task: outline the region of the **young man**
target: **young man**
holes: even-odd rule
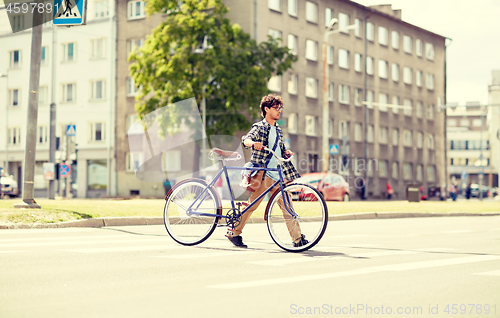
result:
[[[273,149],[277,140],[275,151],[278,156],[287,158],[293,155],[292,150],[286,150],[283,141],[283,134],[281,129],[276,122],[280,117],[283,107],[283,101],[281,97],[270,94],[262,98],[260,106],[263,120],[254,124],[249,132],[242,137],[243,146],[247,149],[252,148],[251,162],[259,166],[265,166],[267,161],[267,168],[277,168],[278,161],[271,152],[263,149],[265,147]],[[263,199],[261,199],[242,215],[241,223],[226,235],[233,244],[238,247],[247,247],[242,240],[241,233],[246,223],[254,210],[258,208]],[[248,203],[249,205],[271,186],[280,179],[277,171],[266,171],[262,182],[260,188],[251,194]],[[293,220],[288,220],[287,225],[295,247],[303,246],[308,243],[304,235],[301,234],[300,227],[297,221]],[[290,182],[299,177],[301,177],[291,162],[283,162],[282,166],[284,182]],[[271,190],[271,194],[280,189],[279,184]],[[286,219],[289,213],[283,207],[282,209]]]

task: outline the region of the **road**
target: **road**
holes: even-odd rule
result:
[[[0,317],[294,317],[298,316],[309,317],[500,317],[500,216],[490,217],[458,217],[366,220],[330,222],[323,240],[313,250],[299,254],[286,253],[273,244],[264,224],[248,224],[242,236],[249,247],[245,250],[233,248],[224,237],[225,229],[220,227],[207,242],[195,247],[180,246],[172,241],[162,226],[146,226],[20,230],[0,230]]]

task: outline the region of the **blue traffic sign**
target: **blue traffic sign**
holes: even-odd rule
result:
[[[53,21],[53,25],[65,26],[82,25],[86,23],[87,0],[54,0]]]
[[[330,144],[329,149],[329,154],[335,155],[339,154],[339,145],[337,144]]]
[[[76,125],[67,125],[66,128],[66,136],[75,136],[76,134]]]
[[[71,168],[68,164],[64,163],[63,162],[60,166],[60,173],[61,177],[65,178],[71,174]]]

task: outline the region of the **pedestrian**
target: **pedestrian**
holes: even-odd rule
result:
[[[453,201],[456,201],[457,193],[456,194],[457,190],[457,185],[456,187],[457,183],[455,182],[451,184],[450,185],[450,190],[449,188],[450,194],[450,195]]]
[[[283,137],[283,133],[276,121],[279,120],[283,107],[283,99],[279,96],[269,94],[261,99],[260,107],[263,120],[253,124],[251,129],[247,134],[242,137],[242,144],[247,149],[252,149],[251,164],[258,166],[266,166],[269,168],[277,168],[278,161],[271,152],[263,149],[265,147],[272,149],[274,148],[277,155],[283,158],[288,158],[293,155],[292,151],[285,148]],[[228,230],[226,236],[235,246],[245,248],[248,246],[243,243],[241,235],[243,228],[254,210],[258,208],[263,199],[262,198],[242,215],[240,223],[233,229]],[[276,182],[280,179],[277,171],[265,171],[262,181],[259,188],[252,192],[248,201],[249,205]],[[309,243],[301,232],[298,221],[288,218],[287,225],[294,247],[299,247]],[[299,177],[301,177],[291,162],[282,162],[283,174],[283,178],[285,182],[290,182]],[[271,192],[280,190],[279,183]],[[288,215],[288,212],[282,208],[284,215]]]
[[[471,195],[471,183],[469,182],[468,186],[467,184],[466,193],[466,199],[470,199]]]
[[[367,198],[365,197],[366,191],[366,183],[364,178],[360,178],[361,183],[360,188],[360,197],[363,201],[364,200]]]
[[[393,190],[391,185],[389,181],[387,181],[386,188],[387,195],[387,199],[390,200],[393,194]]]

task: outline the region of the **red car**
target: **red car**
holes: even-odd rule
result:
[[[302,176],[294,181],[294,183],[302,183],[310,185],[317,189],[323,196],[326,201],[332,200],[335,201],[350,201],[350,196],[349,185],[341,175],[328,172],[330,173],[310,173],[302,175]],[[298,193],[298,199],[302,199]]]

